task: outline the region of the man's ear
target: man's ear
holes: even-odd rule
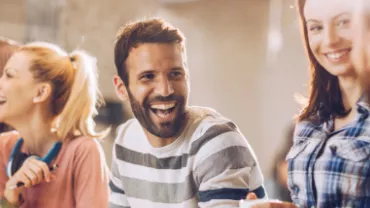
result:
[[[123,101],[128,101],[129,99],[126,87],[124,83],[120,77],[116,75],[113,78],[113,82],[115,89],[115,91],[119,99]]]
[[[40,103],[44,102],[50,97],[52,92],[52,88],[50,84],[48,83],[41,83],[37,85],[36,88],[35,97],[34,95],[33,102],[36,103]]]

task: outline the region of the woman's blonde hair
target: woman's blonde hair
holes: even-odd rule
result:
[[[33,75],[35,80],[42,82],[50,82],[52,86],[52,94],[50,106],[51,112],[55,118],[54,122],[55,132],[59,139],[63,140],[77,135],[81,135],[98,138],[108,135],[109,129],[99,133],[95,131],[95,123],[93,118],[97,113],[97,106],[104,104],[104,101],[98,88],[98,79],[96,59],[80,49],[68,54],[60,47],[53,44],[41,42],[34,42],[21,47],[20,51],[30,54],[31,62],[30,70]]]

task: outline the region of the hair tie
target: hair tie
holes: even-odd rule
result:
[[[69,56],[69,58],[72,64],[73,69],[77,70],[77,66],[76,59],[74,56]]]

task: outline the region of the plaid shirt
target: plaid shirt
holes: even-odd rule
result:
[[[321,124],[313,124],[312,122],[304,121],[297,124],[294,136],[294,144],[287,156],[288,166],[288,185],[291,192],[292,200],[301,207],[370,207],[370,119],[369,113],[370,109],[369,105],[360,100],[357,104],[357,115],[355,120],[348,125],[336,131],[333,131],[334,123],[333,119]]]

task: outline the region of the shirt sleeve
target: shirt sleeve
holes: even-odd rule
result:
[[[199,207],[203,208],[214,207],[238,207],[240,199],[244,199],[249,192],[254,192],[258,198],[266,198],[265,190],[263,186],[263,177],[255,155],[252,149],[242,134],[237,131],[226,132],[213,138],[208,143],[204,144],[196,155],[194,168],[194,177],[196,182],[199,186]]]
[[[74,182],[74,192],[76,204],[76,208],[83,208],[87,207],[94,208],[107,208],[108,206],[109,187],[108,186],[108,170],[106,164],[104,153],[100,145],[97,140],[93,139],[89,139],[84,141],[83,145],[79,145],[76,151],[74,159],[74,168],[73,172]]]

